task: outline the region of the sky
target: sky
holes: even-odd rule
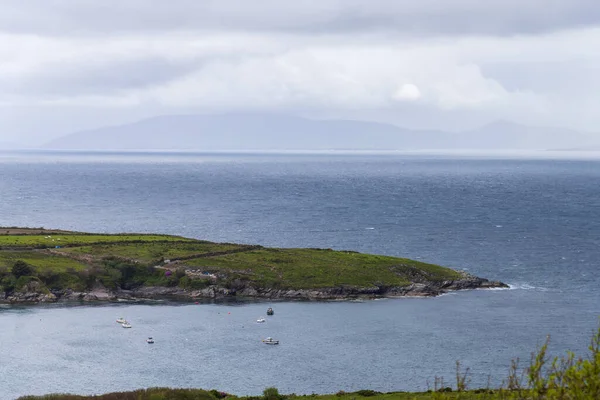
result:
[[[244,112],[288,113],[315,118],[341,118],[387,122],[409,128],[457,130],[470,129],[497,120],[508,120],[529,125],[567,127],[600,134],[600,3],[596,0],[299,0],[291,1],[269,0],[126,0],[0,0],[0,141],[34,145],[74,131],[124,123],[162,114]]]

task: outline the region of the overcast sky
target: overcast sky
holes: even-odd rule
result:
[[[0,140],[34,144],[80,129],[122,123],[160,114],[201,113],[247,110],[289,113],[321,118],[348,118],[384,121],[411,128],[442,128],[452,130],[471,128],[500,118],[533,125],[563,126],[600,133],[600,4],[598,0],[295,0],[232,0],[0,0]]]

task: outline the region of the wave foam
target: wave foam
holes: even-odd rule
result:
[[[518,284],[508,284],[510,290],[533,290],[542,291],[546,291],[549,289],[542,287],[538,287],[525,283],[522,283]]]

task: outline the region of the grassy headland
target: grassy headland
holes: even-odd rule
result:
[[[360,296],[380,296],[435,295],[451,290],[504,286],[498,282],[492,282],[444,267],[401,258],[327,249],[284,249],[227,243],[217,243],[174,236],[149,234],[98,234],[26,228],[0,228],[0,301],[17,302],[55,301],[60,298],[86,300],[172,296],[192,298],[201,297],[241,296],[279,298],[350,298]]]

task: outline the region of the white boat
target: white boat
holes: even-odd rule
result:
[[[146,341],[147,343],[152,344],[154,343],[154,341],[152,337],[148,337],[148,339]]]
[[[279,343],[279,341],[274,339],[270,337],[266,337],[268,338],[262,340],[263,343],[271,345],[278,345]]]
[[[126,322],[121,324],[123,328],[132,328],[132,325],[130,323]]]
[[[122,317],[119,318],[115,321],[120,324],[127,323],[126,319],[125,319]]]
[[[263,323],[267,321],[263,318],[261,317],[255,322],[259,323]]]

